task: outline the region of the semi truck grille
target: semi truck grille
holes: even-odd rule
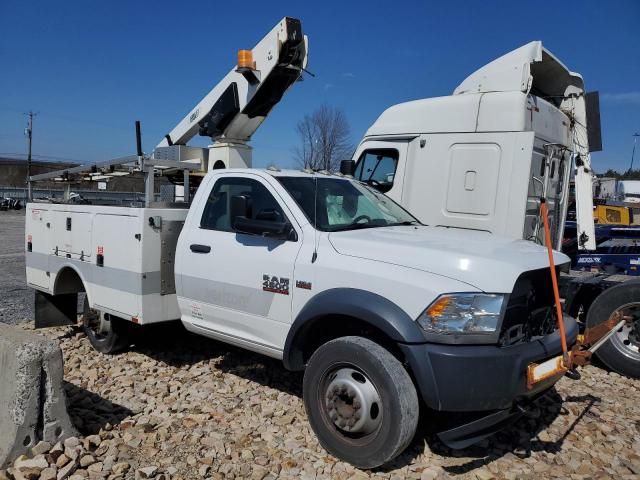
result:
[[[551,282],[549,268],[545,268],[527,272],[521,275],[516,282],[512,293],[509,298],[502,324],[499,341],[501,346],[508,346],[530,341],[538,337],[544,336],[554,332],[557,327],[557,318],[555,312],[553,290]]]

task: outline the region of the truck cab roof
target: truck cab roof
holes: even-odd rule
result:
[[[263,168],[234,168],[230,169],[225,169],[215,170],[212,172],[229,173],[256,173],[265,174],[274,177],[323,177],[348,180],[353,180],[353,178],[344,176],[340,174],[325,172],[314,172],[296,169]]]
[[[452,95],[412,101],[395,105],[384,111],[366,133],[364,137],[391,136],[415,136],[428,133],[450,133],[538,131],[549,141],[568,145],[569,139],[570,119],[559,109],[562,98],[571,93],[580,93],[584,91],[583,79],[579,74],[572,72],[538,41],[534,41],[508,53],[482,67],[467,77],[454,91]]]

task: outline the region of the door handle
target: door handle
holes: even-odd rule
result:
[[[208,253],[211,251],[211,247],[209,245],[195,244],[191,244],[190,247],[191,251],[195,253]]]

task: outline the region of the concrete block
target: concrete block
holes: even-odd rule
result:
[[[70,436],[77,435],[68,416],[63,385],[63,359],[61,350],[57,342],[43,338],[39,335],[0,323],[0,468],[5,468],[20,455],[26,453],[41,440],[53,444]]]

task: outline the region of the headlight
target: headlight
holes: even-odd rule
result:
[[[502,310],[504,295],[496,294],[484,294],[462,293],[460,294],[448,294],[438,297],[420,316],[417,320],[419,324],[426,332],[435,333],[488,333],[495,332],[498,326]]]

